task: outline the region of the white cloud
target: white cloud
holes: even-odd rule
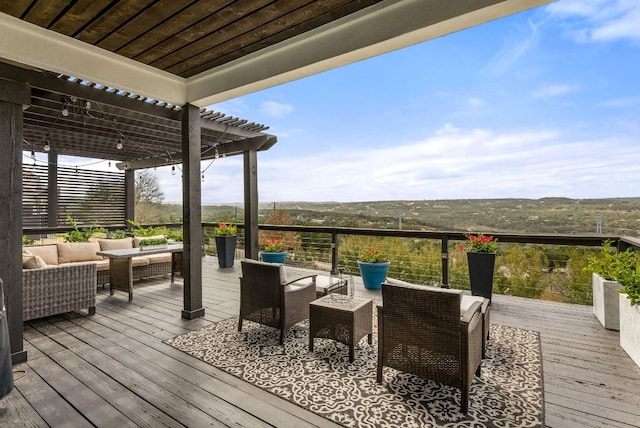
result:
[[[274,117],[282,117],[293,111],[293,107],[290,105],[273,101],[266,101],[261,104],[259,108],[259,112],[266,115]]]
[[[467,105],[470,107],[476,108],[485,106],[486,102],[482,99],[475,97],[469,97],[467,100]]]
[[[527,28],[523,27],[519,29],[522,34],[511,35],[505,40],[503,48],[491,59],[486,69],[489,74],[501,75],[508,71],[514,63],[536,45],[540,37],[539,25],[529,20]]]
[[[565,28],[565,32],[577,42],[588,42],[599,41],[604,42],[625,39],[630,40],[635,43],[640,42],[640,3],[636,0],[561,0],[547,6],[546,10],[551,18],[561,21]]]
[[[548,98],[563,95],[572,92],[577,91],[579,87],[575,86],[562,84],[552,84],[546,83],[542,85],[542,86],[531,92],[531,95],[536,98]]]
[[[302,157],[293,157],[286,154],[264,152],[259,155],[258,170],[259,200],[264,202],[301,200],[310,201],[339,201],[492,198],[561,196],[578,198],[587,197],[608,197],[638,195],[635,182],[627,178],[635,173],[640,157],[632,138],[614,137],[586,140],[570,137],[551,129],[498,132],[487,129],[461,129],[445,123],[439,131],[424,140],[402,144],[360,148],[349,146],[326,150]],[[241,202],[243,198],[243,157],[235,156],[218,160],[207,170],[202,188],[203,203]],[[167,202],[181,202],[181,175],[172,176],[166,167],[156,171]]]

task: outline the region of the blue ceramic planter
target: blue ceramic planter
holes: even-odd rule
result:
[[[358,265],[364,285],[366,289],[375,290],[381,289],[381,284],[385,281],[390,264],[390,262],[378,263],[372,263],[357,261]]]
[[[260,253],[262,260],[262,261],[266,262],[275,263],[284,263],[287,254],[286,250],[282,252],[262,252]]]

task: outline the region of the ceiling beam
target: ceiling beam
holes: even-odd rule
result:
[[[387,0],[306,33],[187,79],[187,100],[195,105],[210,105],[368,58],[452,33],[553,1],[553,0]]]
[[[261,136],[249,138],[218,145],[218,156],[232,156],[241,154],[249,150],[263,151],[267,150],[277,143],[277,138],[270,135],[261,135]],[[170,155],[153,157],[117,163],[116,167],[121,170],[125,170],[132,169],[136,170],[160,166],[173,165],[182,163],[182,152],[177,152]],[[202,160],[212,159],[216,157],[216,151],[209,147],[201,155]]]
[[[186,105],[185,79],[106,50],[38,26],[0,12],[0,26],[2,33],[0,40],[0,57],[22,64],[99,83],[177,105]]]

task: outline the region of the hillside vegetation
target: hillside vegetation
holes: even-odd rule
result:
[[[310,224],[332,226],[452,231],[474,231],[514,233],[575,234],[581,235],[591,234],[640,236],[640,198],[580,199],[556,198],[537,199],[480,199],[401,201],[341,202],[298,202],[262,203],[260,207],[261,221],[275,208],[286,210],[296,224]],[[241,204],[203,205],[203,221],[232,221],[241,222],[244,218]],[[162,204],[154,218],[143,219],[143,222],[162,222],[179,221],[182,213],[179,205]]]

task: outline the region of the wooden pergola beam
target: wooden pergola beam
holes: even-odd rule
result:
[[[218,156],[230,156],[239,155],[251,150],[258,151],[268,150],[277,142],[277,138],[273,136],[261,135],[261,136],[249,138],[229,143],[220,144],[218,147]],[[121,170],[127,170],[131,169],[135,170],[162,166],[180,164],[183,160],[183,155],[180,151],[179,153],[172,153],[165,156],[161,156],[125,162],[116,163],[116,167]],[[206,160],[215,158],[215,149],[209,147],[201,152],[201,159]]]

